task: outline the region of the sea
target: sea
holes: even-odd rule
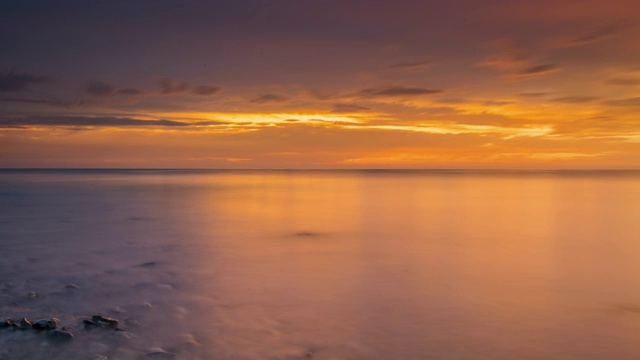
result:
[[[0,328],[0,359],[334,359],[587,360],[640,358],[640,171],[369,170],[0,170],[0,319],[55,319],[58,328],[73,335],[73,339],[58,339],[45,330]],[[117,328],[84,322],[97,315],[118,320]]]

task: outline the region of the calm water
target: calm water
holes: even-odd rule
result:
[[[51,342],[42,332],[0,329],[0,359],[90,359],[143,359],[157,347],[174,354],[176,359],[505,359],[640,359],[640,173],[580,172],[548,173],[452,172],[303,172],[39,171],[26,172],[0,171],[0,317],[39,319],[54,316],[76,336],[70,343]],[[127,332],[83,328],[81,317],[100,314],[116,317]],[[171,358],[156,354],[148,358]]]

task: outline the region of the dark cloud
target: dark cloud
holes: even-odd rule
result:
[[[604,39],[611,37],[615,35],[620,31],[621,27],[616,25],[612,25],[595,30],[583,35],[570,40],[567,45],[579,46],[582,45],[586,45],[597,42]]]
[[[220,92],[222,90],[221,87],[208,85],[197,85],[199,86],[195,86],[192,90],[193,93],[197,95],[213,95]]]
[[[332,111],[333,112],[339,113],[367,111],[372,109],[365,107],[353,104],[347,104],[337,103],[339,104],[334,104]]]
[[[6,97],[8,98],[4,98],[0,99],[1,102],[13,102],[17,103],[36,104],[50,104],[50,100],[38,99],[22,98]]]
[[[536,98],[537,98],[546,96],[550,94],[549,92],[524,92],[526,93],[520,93],[516,95],[523,97]]]
[[[98,80],[89,80],[84,86],[82,90],[86,93],[93,96],[104,97],[111,96],[116,92],[116,88],[112,85]]]
[[[4,118],[0,118],[0,127],[33,126],[93,126],[102,127],[157,126],[180,127],[193,125],[191,123],[179,121],[161,119],[157,120],[144,120],[129,118],[107,117],[84,117],[62,116],[27,116],[29,117]]]
[[[169,78],[162,78],[159,83],[160,88],[162,94],[168,94],[183,93],[187,91],[190,87],[189,83],[184,81],[176,82]]]
[[[387,67],[387,69],[394,70],[421,70],[425,68],[430,66],[432,63],[431,61],[424,61],[422,62],[412,62],[398,63]]]
[[[638,78],[624,77],[622,78],[612,78],[607,80],[606,82],[607,84],[616,85],[640,85],[640,79]]]
[[[356,96],[365,97],[394,97],[411,96],[428,95],[442,93],[444,90],[436,89],[432,89],[416,87],[390,86],[389,87],[373,88],[364,89],[358,92]]]
[[[54,80],[48,76],[25,73],[18,73],[14,68],[8,72],[4,72],[0,73],[0,91],[13,92],[29,89],[28,88],[31,84],[35,84],[49,82]]]
[[[249,101],[252,103],[262,104],[269,103],[278,103],[283,102],[288,100],[288,98],[277,94],[267,94],[258,97]]]
[[[307,95],[314,99],[322,101],[330,99],[336,96],[335,94],[325,94],[315,90],[309,90],[311,91],[307,91]]]
[[[528,77],[535,76],[544,75],[560,70],[555,64],[544,64],[542,65],[538,65],[529,67],[515,73],[514,76],[519,77]]]
[[[117,94],[126,95],[137,95],[142,94],[142,91],[139,90],[134,88],[123,88],[116,91]]]
[[[561,97],[552,99],[551,101],[560,103],[575,104],[579,104],[592,102],[597,99],[598,99],[598,97],[590,96],[569,96],[565,97]]]
[[[634,98],[629,98],[617,100],[608,101],[604,102],[604,104],[614,106],[624,106],[635,107],[640,106],[640,97],[632,97]]]
[[[92,103],[86,100],[68,101],[60,99],[52,98],[36,98],[38,99],[30,98],[25,98],[7,97],[0,99],[0,102],[8,102],[30,104],[39,104],[58,107],[69,107],[79,105],[84,105]]]

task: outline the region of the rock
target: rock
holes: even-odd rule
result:
[[[57,319],[51,319],[49,320],[45,319],[41,319],[32,324],[33,329],[40,330],[52,330],[57,328]]]
[[[305,354],[304,358],[307,359],[311,359],[313,356],[313,352],[309,351]]]
[[[93,315],[91,319],[92,322],[96,323],[101,326],[105,327],[114,328],[118,326],[118,320],[112,318],[104,317],[100,315]]]
[[[48,331],[48,335],[53,338],[66,341],[73,339],[73,335],[70,332],[62,330],[57,329],[53,329],[53,330]]]
[[[83,323],[84,323],[86,327],[97,326],[99,326],[99,324],[89,319],[83,319]]]
[[[72,283],[70,284],[68,284],[64,286],[64,289],[69,290],[77,290],[81,288],[77,285]]]
[[[13,326],[14,322],[12,319],[8,318],[9,319],[5,319],[1,321],[0,322],[0,328],[8,328]]]
[[[24,316],[20,322],[19,327],[19,328],[23,330],[30,329],[32,328],[32,325],[30,321],[25,317]]]

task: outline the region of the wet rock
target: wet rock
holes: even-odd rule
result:
[[[114,328],[118,326],[118,320],[111,318],[106,317],[99,315],[96,315],[92,316],[91,321],[103,327]]]
[[[108,357],[104,355],[92,355],[94,356],[90,357],[90,360],[108,360]]]
[[[20,322],[19,327],[21,330],[25,330],[33,328],[32,327],[32,323],[25,317],[24,316]]]
[[[57,323],[56,319],[48,319],[50,320],[45,319],[41,319],[32,324],[33,329],[40,330],[52,330],[57,328]]]
[[[14,323],[13,319],[7,318],[9,319],[5,319],[1,321],[0,322],[0,328],[7,328],[12,327]]]
[[[99,324],[89,319],[83,319],[83,322],[86,327],[99,326]]]
[[[25,296],[29,299],[37,299],[41,297],[41,295],[39,293],[35,292],[30,292]]]
[[[64,286],[65,291],[66,290],[78,290],[81,288],[78,285],[71,283]]]
[[[53,329],[53,330],[48,331],[48,336],[55,339],[59,340],[68,341],[72,339],[73,339],[73,335],[69,332],[64,330],[57,329]]]

